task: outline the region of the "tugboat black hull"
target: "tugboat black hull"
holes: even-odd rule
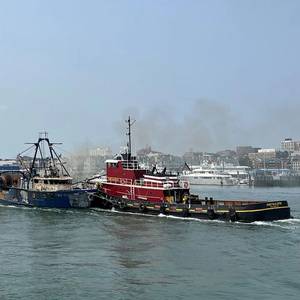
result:
[[[290,210],[287,201],[259,202],[257,201],[237,201],[205,200],[190,201],[190,203],[155,203],[139,201],[139,200],[134,201],[115,197],[111,197],[102,192],[95,193],[91,202],[91,207],[97,207],[109,210],[113,209],[119,211],[151,215],[157,215],[161,214],[187,218],[191,218],[237,222],[273,221],[287,219],[291,218]]]
[[[242,210],[237,213],[238,217],[239,220],[245,222],[265,221],[269,221],[282,220],[291,218],[290,209],[287,205],[286,207],[278,207],[268,210],[260,210],[244,211]]]
[[[259,221],[271,221],[282,220],[291,218],[290,209],[289,207],[278,207],[271,210],[257,209],[253,209],[249,210],[245,209],[238,209],[231,212],[230,210],[221,212],[217,210],[212,213],[209,211],[205,211],[205,210],[201,213],[190,213],[190,216],[194,218],[211,219],[215,219],[219,220],[237,222],[235,221],[242,222],[247,222],[247,223]]]

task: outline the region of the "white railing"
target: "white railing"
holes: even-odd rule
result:
[[[158,188],[187,188],[189,187],[188,182],[184,181],[181,181],[180,183],[169,180],[171,181],[153,181],[141,179],[135,180],[128,179],[124,178],[108,177],[107,180],[108,183],[122,184],[127,185],[133,185],[145,187]]]
[[[137,170],[142,169],[139,166],[138,162],[136,161],[122,161],[122,165],[123,169]]]
[[[108,184],[109,183],[121,184],[132,185],[132,180],[130,179],[124,178],[108,177],[107,180]]]

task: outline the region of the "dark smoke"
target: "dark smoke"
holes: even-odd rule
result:
[[[287,137],[299,139],[300,117],[298,104],[267,105],[263,103],[260,107],[255,107],[250,103],[243,105],[241,109],[211,100],[202,99],[191,102],[187,102],[185,111],[179,112],[177,104],[145,108],[129,107],[120,114],[118,113],[114,116],[115,122],[103,125],[102,129],[104,133],[109,132],[109,127],[113,127],[115,134],[110,134],[107,146],[112,147],[114,153],[118,153],[121,146],[125,146],[127,141],[125,121],[129,115],[136,121],[132,129],[133,152],[148,145],[154,150],[177,155],[181,155],[190,150],[214,152],[226,149],[234,149],[238,146],[247,145],[258,147],[265,147],[280,148],[280,141]],[[83,157],[87,155],[88,150],[96,145],[106,145],[101,138],[101,131],[98,139],[93,141],[93,145],[89,144],[77,150],[78,152],[74,160],[78,163],[78,157]]]
[[[222,149],[233,147],[235,140],[235,136],[238,130],[238,119],[228,106],[213,101],[203,100],[199,100],[192,103],[186,113],[179,114],[173,106],[163,107],[154,107],[145,111],[135,109],[133,113],[130,109],[123,113],[123,119],[125,120],[129,113],[137,120],[133,127],[133,144],[137,150],[147,145],[151,145],[153,149],[167,153],[178,154],[182,154],[191,149],[195,151],[216,151]],[[115,127],[124,134],[125,123],[118,122]]]
[[[249,145],[257,147],[263,147],[280,149],[280,143],[285,137],[290,137],[296,140],[300,140],[300,120],[299,116],[300,108],[300,104],[289,101],[284,101],[280,104],[266,103],[262,103],[256,107],[251,103],[246,103],[238,108],[214,101],[203,99],[186,104],[187,109],[180,114],[176,109],[176,105],[160,107],[153,107],[149,109],[141,110],[130,108],[124,112],[122,121],[126,119],[129,114],[137,120],[133,127],[133,144],[137,150],[150,144],[154,150],[180,155],[189,150],[213,152],[226,149],[234,149],[238,146],[243,145]],[[118,137],[125,143],[125,122],[117,122],[116,128],[121,135]]]

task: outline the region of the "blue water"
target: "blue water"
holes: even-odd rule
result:
[[[274,222],[257,222],[253,224],[226,223],[217,221],[184,220],[177,218],[139,216],[123,213],[86,210],[35,209],[27,208],[0,207],[0,299],[157,299],[300,299],[300,188],[272,188],[224,187],[202,187],[193,190],[205,196],[211,196],[217,199],[255,199],[288,200],[295,218],[291,220]]]

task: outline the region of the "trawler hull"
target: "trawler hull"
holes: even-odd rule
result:
[[[0,204],[5,205],[18,205],[32,207],[57,208],[86,208],[90,207],[90,199],[89,195],[96,191],[93,189],[78,189],[55,191],[41,191],[29,190],[17,188],[11,188],[8,192],[0,196]]]

